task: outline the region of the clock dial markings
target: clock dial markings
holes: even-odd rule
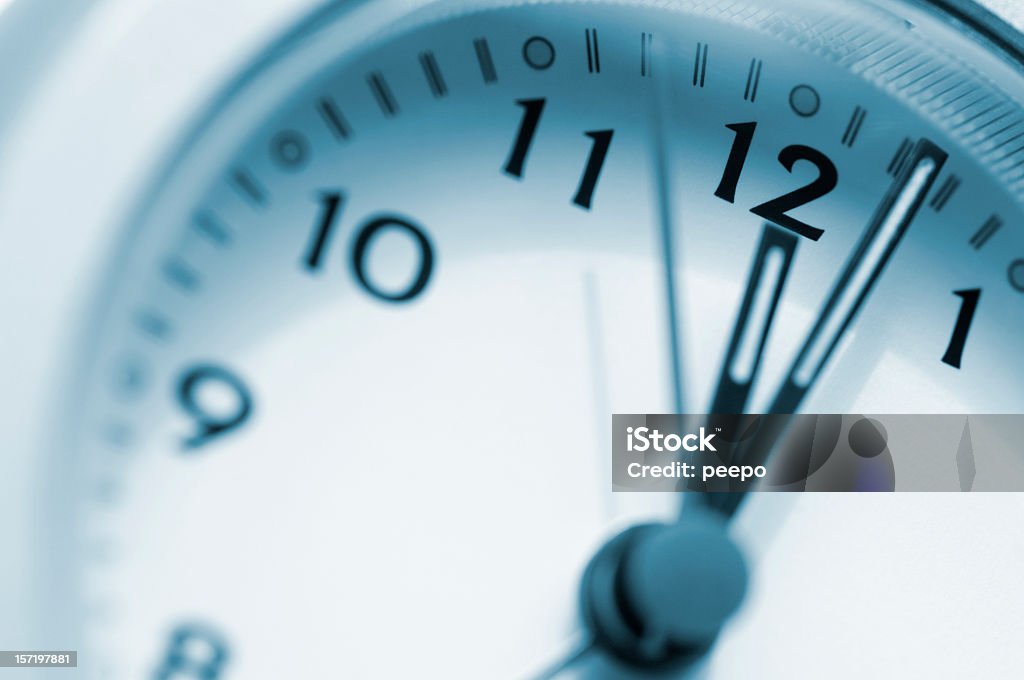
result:
[[[757,126],[756,122],[728,124],[724,127],[736,133],[734,138],[719,185],[715,191],[714,195],[730,203],[734,203],[737,187],[741,174],[746,162]]]
[[[886,169],[886,172],[894,177],[898,176],[902,170],[903,165],[913,148],[913,141],[909,138],[904,138],[895,152]]]
[[[245,199],[252,205],[256,207],[265,207],[269,200],[269,198],[266,188],[247,170],[241,168],[237,168],[231,172],[230,179],[231,186]]]
[[[387,117],[393,117],[397,115],[399,111],[399,106],[389,86],[382,73],[378,71],[370,72],[366,77],[367,82],[372,93],[382,113]]]
[[[556,52],[553,44],[547,38],[540,36],[533,36],[525,41],[522,48],[522,55],[524,60],[530,68],[541,71],[549,69],[554,64],[556,56]]]
[[[967,338],[981,295],[981,289],[976,288],[954,291],[954,295],[961,297],[961,306],[952,335],[947,348],[942,358],[942,362],[960,370],[963,353]]]
[[[960,178],[953,174],[950,174],[937,190],[928,205],[937,213],[940,213],[960,186],[961,182]]]
[[[1017,259],[1012,262],[1008,268],[1008,277],[1011,285],[1017,292],[1024,292],[1024,259]]]
[[[320,193],[321,209],[319,218],[314,236],[310,243],[309,248],[302,260],[304,267],[311,272],[319,269],[324,252],[337,220],[339,207],[343,204],[344,197],[341,191],[329,191]]]
[[[846,127],[842,138],[841,143],[849,148],[853,147],[860,132],[860,130],[867,116],[867,110],[858,105],[856,106]]]
[[[478,62],[483,80],[487,84],[497,83],[498,77],[489,46],[488,41],[484,38],[478,38],[473,41],[474,49]]]
[[[594,74],[599,74],[601,70],[600,61],[600,55],[598,39],[598,33],[596,28],[587,28],[585,31],[585,40],[588,72]]]
[[[640,39],[641,46],[640,49],[640,73],[641,77],[652,77],[652,67],[650,54],[652,49],[653,35],[646,32],[641,32]]]
[[[440,69],[436,57],[432,51],[425,51],[420,54],[419,59],[424,72],[425,77],[432,93],[435,98],[440,98],[448,95],[448,88]]]
[[[749,211],[779,226],[816,241],[825,233],[823,229],[812,226],[791,216],[789,212],[825,196],[834,190],[838,182],[838,169],[826,155],[814,148],[799,144],[785,146],[778,154],[778,162],[791,174],[798,161],[810,162],[817,169],[818,175],[813,181],[799,188],[752,207]],[[721,180],[714,195],[730,203],[735,202],[735,196],[740,177],[749,155],[751,145],[757,129],[757,122],[727,124],[725,127],[735,132],[735,137],[727,159]]]
[[[296,171],[302,169],[309,160],[309,140],[301,133],[294,130],[283,130],[273,137],[270,147],[270,153],[273,163],[279,168],[289,171]]]
[[[969,243],[974,250],[979,250],[1000,230],[1003,225],[1003,220],[997,215],[991,215],[971,237]]]
[[[230,230],[222,221],[209,211],[204,210],[195,214],[191,222],[191,227],[206,239],[218,246],[224,247],[230,244],[232,239],[232,234]]]
[[[169,340],[173,337],[174,331],[173,324],[167,317],[160,313],[152,310],[144,310],[136,313],[134,317],[135,324],[138,330],[151,339],[163,342]]]
[[[705,43],[697,42],[694,62],[692,84],[693,86],[703,88],[705,85],[708,60],[709,45]]]
[[[171,257],[165,260],[161,270],[165,278],[169,284],[183,292],[191,294],[197,292],[200,287],[200,274],[194,267],[178,257]]]
[[[539,124],[546,102],[546,98],[520,99],[515,102],[523,108],[523,113],[511,152],[503,168],[504,172],[509,175],[521,179],[528,154]]]
[[[743,97],[745,101],[755,102],[757,97],[763,63],[761,59],[753,58],[750,63]]]
[[[164,656],[154,674],[153,680],[171,680],[175,678],[196,678],[196,680],[216,680],[227,677],[231,659],[228,643],[222,635],[206,625],[191,622],[177,625],[171,633]]]
[[[614,134],[613,130],[586,131],[585,135],[592,140],[592,147],[576,193],[573,199],[573,203],[582,208],[590,210],[594,192]]]
[[[183,372],[177,384],[176,395],[180,407],[193,421],[195,430],[182,440],[185,452],[193,452],[214,440],[242,426],[252,415],[254,404],[252,392],[235,372],[219,364],[202,363],[190,366]],[[210,391],[220,398],[211,409],[208,405]],[[225,408],[222,402],[226,394],[231,406]],[[204,400],[203,392],[207,394]]]
[[[807,84],[801,84],[792,88],[790,92],[789,99],[790,107],[794,113],[801,117],[808,118],[817,114],[820,109],[821,103],[820,93],[812,86]]]
[[[316,105],[316,109],[321,118],[334,137],[339,140],[345,140],[351,137],[352,133],[350,125],[344,115],[331,98],[324,96],[317,98]]]

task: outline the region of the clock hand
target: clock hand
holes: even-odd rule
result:
[[[839,277],[770,408],[770,413],[793,413],[819,377],[826,363],[860,310],[915,216],[948,157],[947,153],[926,138],[917,142],[910,157],[878,207],[868,227]]]
[[[775,314],[796,250],[798,239],[795,234],[766,223],[748,277],[744,295],[723,362],[718,383],[711,403],[710,414],[741,414],[745,412],[751,390],[759,370],[762,356]]]
[[[822,373],[824,367],[857,315],[918,211],[947,158],[947,153],[928,139],[920,139],[903,168],[882,200],[829,295],[769,409],[770,413],[794,413]],[[764,427],[740,448],[734,458],[734,464],[762,465],[784,432],[784,427]],[[727,515],[734,514],[745,494],[746,490],[740,492],[711,494],[706,503]]]
[[[663,102],[662,85],[655,83],[653,103],[650,107],[653,154],[652,155],[655,196],[657,205],[667,312],[669,329],[669,348],[672,370],[673,409],[675,413],[683,413],[684,398],[682,354],[679,327],[680,323],[677,305],[677,288],[675,271],[674,232],[670,179],[662,110]]]

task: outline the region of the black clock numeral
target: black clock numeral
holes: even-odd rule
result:
[[[394,303],[410,301],[420,295],[429,283],[435,260],[433,247],[425,231],[411,220],[392,215],[379,215],[371,218],[357,228],[351,255],[351,267],[357,281],[364,290],[379,299]],[[367,270],[367,266],[372,244],[378,234],[387,230],[394,230],[410,235],[419,253],[419,264],[410,284],[401,291],[388,291],[373,282]],[[301,260],[302,266],[312,274],[320,269],[331,238],[340,217],[340,209],[344,201],[344,194],[340,191],[326,191],[320,194],[320,211],[307,249]]]
[[[323,255],[337,220],[338,210],[342,203],[343,199],[341,192],[324,192],[321,197],[322,207],[314,236],[302,261],[306,269],[312,271],[319,269]]]
[[[954,291],[954,294],[962,299],[961,306],[952,335],[945,353],[942,358],[942,362],[960,370],[964,349],[981,294],[981,288]]]
[[[525,164],[545,106],[546,98],[517,100],[516,104],[523,108],[523,112],[513,145],[502,171],[518,180],[523,177]],[[587,131],[583,133],[593,141],[578,188],[572,202],[583,209],[591,209],[594,191],[609,150],[614,131],[612,129]]]
[[[838,184],[838,172],[833,162],[823,153],[811,147],[803,145],[789,145],[779,153],[778,161],[790,173],[798,161],[804,160],[813,163],[818,171],[818,177],[810,183],[793,191],[751,208],[751,212],[779,226],[816,241],[824,234],[824,230],[810,225],[786,214],[790,211],[807,204],[830,193]],[[752,143],[757,124],[753,122],[725,125],[736,133],[722,177],[714,195],[731,203],[735,202],[735,192]]]
[[[414,223],[396,216],[380,216],[371,220],[358,232],[351,256],[351,262],[355,276],[362,287],[373,296],[389,302],[404,302],[412,300],[422,293],[429,282],[433,267],[434,258],[432,246],[425,233]],[[379,287],[371,280],[366,271],[366,263],[371,244],[378,234],[388,229],[401,231],[410,235],[415,242],[420,254],[418,270],[409,285],[403,290],[390,292]]]
[[[545,98],[517,100],[517,104],[524,109],[523,114],[512,150],[504,168],[504,172],[516,178],[522,178],[526,159],[538,126],[546,102]]]
[[[736,133],[721,180],[713,195],[734,204],[736,189],[744,166],[746,161],[757,125],[756,122],[729,124],[725,126]]]
[[[202,364],[191,367],[182,374],[177,386],[177,396],[180,406],[195,421],[196,433],[184,439],[184,449],[189,450],[198,449],[216,438],[228,433],[244,424],[250,418],[253,408],[253,401],[251,393],[244,383],[236,374],[221,366],[213,364]],[[209,393],[204,401],[201,393],[207,390],[229,393],[232,404],[229,408],[215,407],[209,403]]]
[[[800,235],[816,241],[824,234],[824,230],[810,225],[786,214],[789,211],[811,202],[828,194],[835,188],[838,182],[838,173],[836,167],[827,156],[813,148],[802,145],[792,145],[784,148],[777,159],[790,173],[798,160],[807,160],[817,167],[819,175],[814,181],[800,188],[754,207],[751,212],[782,227],[789,229]]]
[[[573,201],[577,205],[586,209],[590,209],[595,188],[613,137],[613,130],[588,131],[584,134],[594,141],[577,191]]]
[[[153,680],[184,680],[188,679],[203,680],[216,680],[222,677],[229,655],[226,643],[221,636],[203,626],[191,624],[179,626],[172,631],[167,650],[153,676]]]

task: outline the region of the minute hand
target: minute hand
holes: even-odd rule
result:
[[[904,235],[948,157],[947,153],[927,139],[920,139],[876,210],[866,230],[846,264],[769,409],[771,413],[794,413],[819,376],[831,355],[856,316]]]
[[[794,413],[821,373],[832,353],[855,318],[916,214],[947,159],[947,154],[930,140],[920,139],[882,200],[829,295],[770,407],[769,412],[781,414]],[[764,428],[741,446],[733,457],[746,465],[761,465],[768,459],[785,430],[785,424],[781,423],[774,427]],[[727,515],[734,515],[745,496],[743,492],[714,494],[709,503]]]

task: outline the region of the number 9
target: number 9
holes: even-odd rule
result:
[[[177,385],[177,398],[182,408],[195,421],[197,432],[184,440],[184,449],[189,450],[197,449],[217,437],[227,433],[241,426],[251,416],[253,405],[251,393],[240,378],[226,368],[211,364],[201,364],[189,368],[182,376]],[[202,402],[202,393],[208,390],[218,389],[229,393],[234,406],[230,409],[212,408],[208,396],[206,406]]]

